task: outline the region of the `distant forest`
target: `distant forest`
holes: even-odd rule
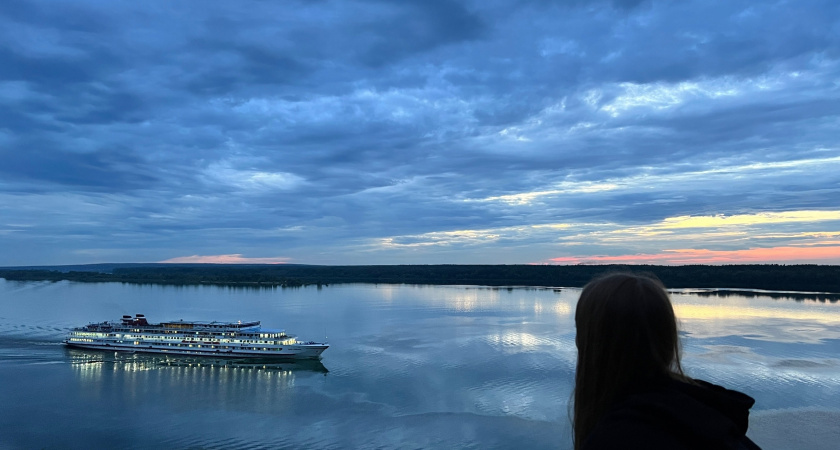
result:
[[[195,285],[199,284],[271,286],[292,287],[346,283],[457,285],[575,287],[581,287],[596,276],[609,272],[622,271],[654,273],[668,288],[718,288],[751,289],[840,293],[840,265],[726,265],[720,266],[698,265],[672,266],[640,265],[579,265],[569,266],[547,265],[381,265],[357,266],[177,264],[112,264],[84,266],[59,266],[44,268],[0,268],[0,278],[22,281],[46,280],[53,281],[65,280],[83,282],[122,282],[126,283]]]

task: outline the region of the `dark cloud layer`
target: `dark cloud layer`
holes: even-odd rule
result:
[[[777,2],[709,1],[366,1],[219,2],[9,1],[0,2],[0,244],[7,249],[0,265],[163,260],[180,256],[238,254],[310,263],[537,262],[560,256],[650,254],[681,248],[756,248],[773,239],[773,245],[834,246],[840,222],[825,215],[776,216],[799,211],[839,211],[840,152],[836,146],[840,101],[840,4],[832,1]],[[722,215],[756,218],[710,227],[672,228],[673,219]],[[614,237],[638,226],[636,241]],[[781,232],[778,223],[787,219],[800,227]]]

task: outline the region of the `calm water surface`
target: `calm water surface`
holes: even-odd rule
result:
[[[345,285],[291,289],[249,289],[69,283],[0,281],[0,448],[430,448],[568,448],[570,440],[567,407],[571,391],[575,357],[573,315],[579,289],[554,289],[365,285]],[[684,290],[672,294],[684,337],[684,361],[690,375],[743,391],[757,399],[754,416],[778,411],[833,412],[840,403],[840,303],[754,296],[710,296]],[[68,350],[59,341],[70,327],[142,312],[151,320],[261,320],[265,328],[282,328],[305,339],[328,340],[331,345],[320,362],[256,365],[234,361],[203,360]]]

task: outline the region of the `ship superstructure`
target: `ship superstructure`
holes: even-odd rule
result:
[[[316,359],[330,346],[326,343],[303,342],[282,330],[262,330],[259,321],[245,322],[226,322],[176,321],[151,324],[142,313],[135,316],[124,315],[120,321],[106,321],[72,329],[64,341],[65,345],[81,348],[105,350],[199,356]]]

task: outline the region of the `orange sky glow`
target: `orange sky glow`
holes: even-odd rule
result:
[[[738,264],[761,263],[798,263],[840,264],[840,246],[808,247],[799,247],[784,246],[780,247],[758,248],[739,250],[674,249],[655,254],[615,255],[611,256],[581,256],[559,257],[550,259],[550,263],[559,264],[599,263],[606,264],[659,264],[672,265],[689,264]]]
[[[224,255],[196,255],[172,258],[159,262],[164,263],[199,263],[222,264],[284,264],[289,262],[289,258],[279,257],[243,257],[242,254],[226,254]]]

